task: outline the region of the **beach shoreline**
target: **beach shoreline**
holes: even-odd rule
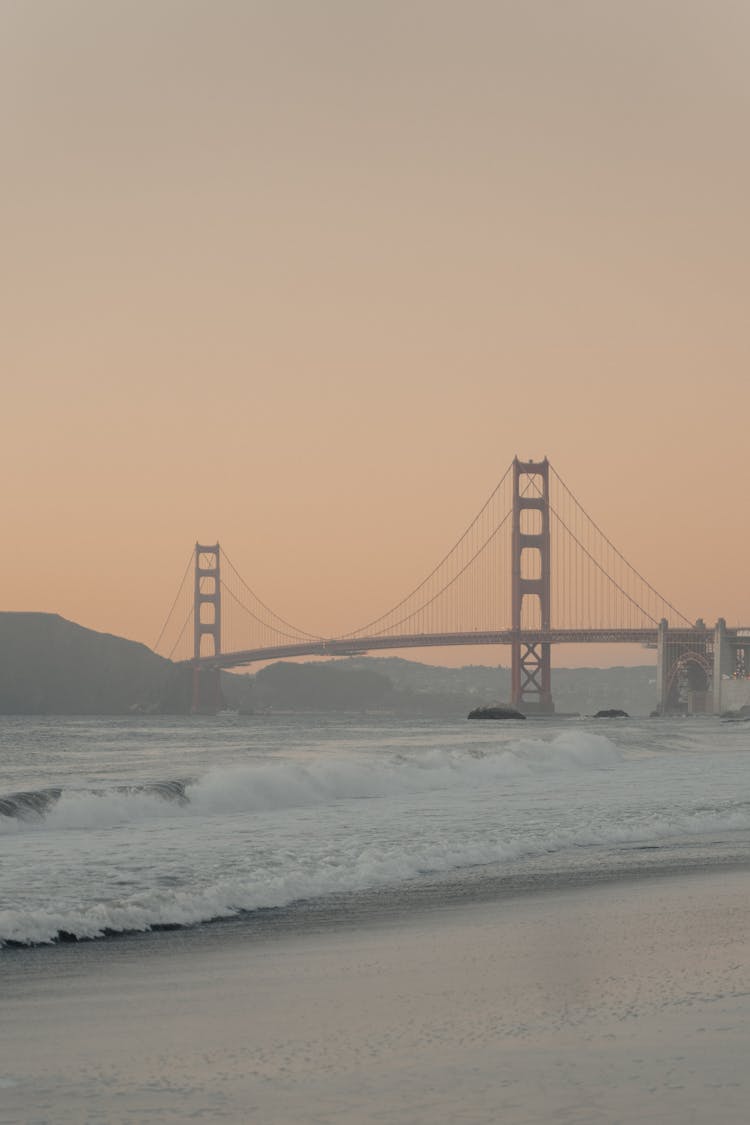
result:
[[[750,1088],[743,1063],[750,1050],[750,984],[748,870],[738,862],[719,868],[599,879],[492,897],[458,896],[415,909],[351,915],[342,926],[313,911],[295,925],[249,931],[240,922],[116,941],[2,954],[3,996],[0,1026],[0,1122],[144,1121],[208,1120],[282,1122],[563,1122],[652,1120],[662,1122],[744,1122]]]
[[[110,931],[89,939],[63,934],[55,941],[28,942],[7,940],[0,947],[0,973],[8,955],[58,950],[70,945],[115,944],[136,941],[158,950],[169,933],[179,933],[181,943],[202,945],[213,940],[226,941],[233,930],[245,940],[262,940],[288,933],[326,931],[331,929],[376,926],[389,920],[397,924],[412,916],[461,904],[499,903],[531,895],[646,880],[735,871],[750,871],[750,841],[745,831],[713,837],[663,839],[658,846],[638,844],[608,849],[576,848],[509,861],[455,868],[390,884],[299,899],[282,906],[242,910],[191,924],[154,924],[145,929]]]

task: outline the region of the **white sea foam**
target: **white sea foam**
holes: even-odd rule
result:
[[[520,863],[524,869],[540,855],[555,854],[554,867],[607,863],[606,852],[666,841],[668,856],[676,839],[709,851],[732,831],[739,848],[750,829],[750,806],[738,799],[750,790],[750,757],[723,731],[701,724],[706,749],[675,750],[675,724],[631,726],[622,752],[611,738],[573,723],[558,729],[529,725],[524,734],[494,725],[458,734],[455,729],[369,726],[351,736],[332,736],[313,725],[307,740],[300,724],[290,723],[252,732],[241,746],[220,733],[199,760],[185,753],[181,726],[139,737],[134,752],[107,759],[80,755],[78,770],[60,775],[60,756],[38,773],[40,789],[13,793],[29,786],[25,762],[19,755],[14,784],[5,784],[0,804],[3,860],[0,940],[43,944],[66,932],[81,938],[166,925],[186,925],[331,894],[364,891],[480,865]],[[159,782],[150,781],[157,762],[164,769]],[[715,739],[723,738],[724,758],[717,757]],[[186,767],[196,777],[175,781]],[[592,848],[591,857],[574,849]]]
[[[669,838],[716,834],[750,829],[750,806],[726,810],[704,810],[672,817],[646,817],[639,823],[589,826],[578,831],[565,831],[539,836],[499,838],[457,846],[432,840],[412,844],[407,851],[381,842],[362,847],[355,837],[344,849],[313,854],[302,863],[298,857],[284,855],[284,870],[269,866],[242,878],[220,878],[209,886],[180,889],[153,889],[112,901],[64,909],[0,910],[0,942],[39,944],[55,941],[62,931],[80,938],[96,938],[112,932],[145,931],[158,926],[186,926],[265,908],[280,907],[330,894],[362,891],[392,885],[426,874],[438,875],[465,868],[502,863],[562,851],[572,848],[661,841]]]
[[[617,747],[605,736],[572,730],[550,740],[522,739],[486,749],[433,749],[407,755],[372,755],[365,757],[319,757],[309,762],[271,757],[259,758],[247,764],[216,768],[183,788],[187,800],[183,805],[157,794],[134,787],[124,793],[120,788],[108,791],[66,790],[46,812],[18,817],[0,816],[0,831],[98,829],[163,818],[263,812],[327,804],[341,800],[385,798],[407,793],[479,788],[507,777],[564,771],[612,768],[621,760]]]

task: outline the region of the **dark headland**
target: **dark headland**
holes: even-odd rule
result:
[[[101,633],[82,627],[55,614],[2,612],[0,616],[0,714],[125,714],[137,711],[186,711],[189,699],[187,678],[173,663],[158,656],[144,645],[113,635]]]

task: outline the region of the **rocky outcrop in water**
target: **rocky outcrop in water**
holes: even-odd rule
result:
[[[525,720],[526,716],[522,713],[510,707],[496,706],[477,707],[469,713],[466,718],[476,720],[504,720],[508,719]]]

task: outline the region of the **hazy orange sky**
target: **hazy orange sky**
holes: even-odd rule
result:
[[[750,322],[750,66],[750,6],[743,0],[480,2],[476,0],[4,0],[0,12],[3,228],[2,435],[4,609],[48,611],[148,643],[154,642],[194,541],[220,539],[263,600],[303,629],[328,635],[354,628],[396,602],[428,572],[473,516],[514,455],[548,457],[628,558],[687,615],[750,624],[748,529]],[[641,662],[643,652],[556,652],[556,663]],[[464,649],[424,656],[445,663],[508,661],[505,651]]]

